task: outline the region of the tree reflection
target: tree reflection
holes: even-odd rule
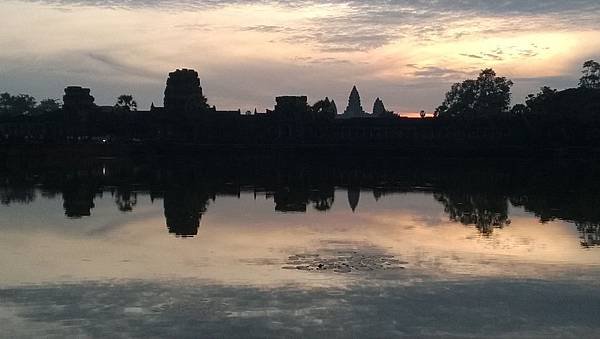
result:
[[[334,201],[334,194],[335,190],[333,184],[328,187],[320,187],[312,192],[311,190],[310,199],[313,203],[313,207],[318,211],[323,212],[330,210],[333,205]]]
[[[34,201],[36,197],[35,191],[33,187],[29,187],[4,185],[5,186],[0,187],[0,203],[4,205],[9,205],[13,203],[28,204]]]
[[[506,198],[487,195],[485,193],[479,194],[474,194],[454,192],[448,193],[434,193],[435,199],[444,205],[444,210],[449,216],[450,220],[461,223],[465,225],[475,225],[478,230],[484,235],[491,235],[496,228],[502,228],[511,223],[508,214],[508,203]]]
[[[542,223],[557,219],[574,223],[580,234],[582,247],[599,246],[600,204],[600,165],[593,162],[546,163],[542,162],[484,162],[464,160],[428,161],[350,158],[310,158],[301,160],[288,158],[258,157],[223,158],[219,156],[195,162],[185,158],[177,161],[165,160],[95,159],[91,160],[76,159],[48,164],[32,159],[15,161],[0,169],[0,202],[4,204],[33,202],[39,189],[43,198],[52,199],[56,196],[62,196],[65,215],[72,218],[92,216],[95,197],[107,191],[112,194],[115,208],[124,212],[134,212],[138,202],[138,194],[149,192],[152,199],[163,199],[165,223],[170,233],[183,237],[197,236],[202,216],[207,210],[210,200],[226,195],[239,197],[241,192],[266,192],[266,196],[274,200],[273,210],[284,213],[306,213],[310,207],[319,212],[329,211],[334,205],[336,188],[347,191],[347,202],[341,207],[354,211],[358,208],[362,192],[371,191],[375,201],[382,201],[387,194],[407,192],[426,192],[442,205],[450,220],[474,227],[486,236],[510,224],[509,203],[537,216]],[[368,204],[363,208],[368,212]]]
[[[118,188],[115,194],[115,202],[120,212],[129,212],[133,211],[133,207],[137,206],[137,193],[133,192],[126,188]]]
[[[595,246],[600,246],[600,224],[596,223],[576,222],[576,226],[581,236],[581,245],[587,248]]]

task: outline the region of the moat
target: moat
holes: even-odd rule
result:
[[[564,336],[587,337],[598,331],[600,256],[600,231],[598,163],[583,160],[467,159],[425,159],[364,157],[246,156],[147,158],[13,158],[0,167],[0,304],[1,336],[186,337],[312,337],[483,336],[514,336],[533,337]]]

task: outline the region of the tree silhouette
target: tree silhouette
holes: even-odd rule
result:
[[[16,116],[20,115],[29,114],[33,112],[35,108],[36,104],[35,98],[26,94],[21,94],[14,96],[8,93],[2,93],[0,96],[0,116]]]
[[[582,71],[583,75],[580,79],[579,84],[580,88],[600,89],[600,63],[593,60],[587,60],[583,65],[583,69]]]
[[[41,100],[39,104],[36,108],[36,110],[40,113],[49,113],[54,112],[60,110],[61,106],[58,100],[56,99],[52,99],[48,98],[48,99]]]
[[[557,90],[552,88],[545,86],[541,88],[539,93],[535,94],[528,94],[526,101],[526,105],[529,112],[535,113],[546,112],[551,103],[557,94]]]
[[[451,221],[459,222],[465,225],[473,225],[484,235],[491,235],[495,228],[502,228],[506,225],[510,224],[510,220],[508,216],[508,202],[505,197],[491,193],[485,192],[467,192],[456,190],[449,190],[446,192],[435,193],[434,198],[444,205],[444,209]]]
[[[504,77],[497,77],[494,69],[486,69],[481,71],[477,79],[473,80],[466,80],[461,83],[456,83],[452,85],[451,90],[447,93],[444,102],[436,110],[438,117],[476,117],[497,115],[507,111],[510,103],[510,89],[514,82]]]
[[[522,104],[516,104],[511,108],[510,112],[512,116],[522,116],[528,113],[529,111],[528,107],[526,105]]]
[[[124,95],[120,95],[117,99],[117,103],[115,104],[115,108],[116,108],[128,111],[137,111],[137,102],[134,100],[132,95],[126,94],[122,94]]]
[[[120,212],[129,212],[133,211],[133,207],[137,206],[137,194],[128,189],[118,188],[116,192],[115,198],[115,202]]]

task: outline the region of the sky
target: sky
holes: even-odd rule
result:
[[[193,68],[199,72],[203,89],[209,103],[220,109],[263,110],[273,107],[275,95],[308,95],[310,103],[326,97],[335,99],[339,110],[344,111],[352,85],[358,86],[365,110],[371,111],[375,97],[380,97],[388,109],[405,115],[422,110],[433,111],[441,102],[452,83],[475,77],[481,69],[490,67],[514,81],[513,104],[523,102],[526,95],[545,85],[560,89],[577,86],[582,63],[590,59],[600,60],[600,2],[596,0],[434,0],[369,0],[357,1],[327,0],[323,1],[213,0],[1,0],[0,9],[0,92],[29,93],[38,99],[62,97],[64,87],[71,85],[90,87],[98,105],[113,105],[120,94],[132,94],[142,110],[151,104],[162,105],[165,82],[169,72],[179,68]]]

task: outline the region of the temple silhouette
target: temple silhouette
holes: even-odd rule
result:
[[[97,106],[90,88],[71,86],[65,88],[62,108],[35,115],[21,115],[0,119],[0,144],[27,144],[50,145],[77,144],[115,144],[174,145],[181,148],[187,145],[243,145],[247,147],[311,146],[323,150],[325,146],[347,151],[364,149],[380,151],[391,149],[415,150],[434,149],[445,153],[457,150],[501,148],[510,152],[516,149],[529,148],[542,149],[572,147],[589,147],[599,142],[600,120],[594,115],[577,113],[575,105],[585,103],[583,112],[593,112],[600,102],[599,90],[592,89],[575,89],[554,93],[552,104],[542,110],[560,107],[569,115],[561,113],[542,115],[496,115],[477,119],[432,117],[418,119],[404,118],[387,110],[381,98],[376,99],[371,113],[365,111],[357,87],[352,88],[345,111],[339,114],[336,102],[327,97],[311,105],[306,96],[277,96],[273,109],[243,113],[239,110],[220,110],[208,104],[197,72],[190,69],[179,69],[169,74],[164,92],[163,106],[152,105],[148,111],[140,111],[121,106]],[[539,96],[530,100],[541,100]]]

